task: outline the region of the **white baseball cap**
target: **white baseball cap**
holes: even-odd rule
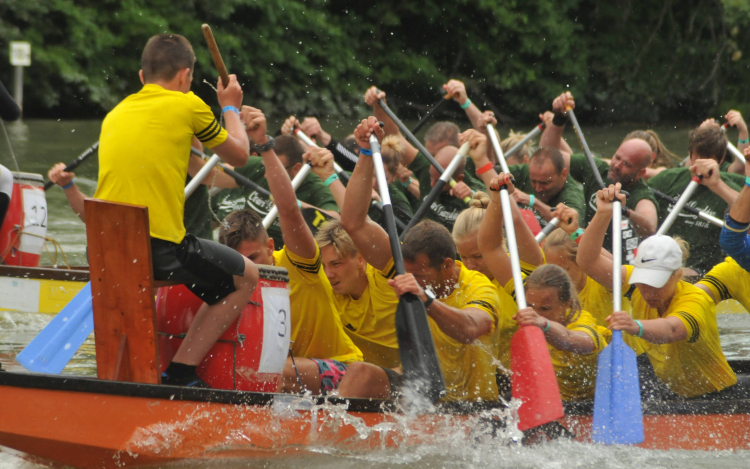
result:
[[[682,251],[678,244],[672,237],[664,235],[655,235],[646,239],[638,246],[636,258],[631,264],[634,268],[629,280],[629,284],[641,283],[656,288],[660,288],[664,286],[675,271],[682,267]]]

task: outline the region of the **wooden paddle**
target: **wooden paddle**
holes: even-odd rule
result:
[[[519,430],[524,431],[556,420],[564,416],[563,408],[558,385],[544,333],[537,326],[520,326],[511,340],[511,374],[512,396],[520,400],[522,404],[518,411],[519,417]],[[500,191],[501,204],[514,285],[516,303],[519,310],[527,307],[514,226],[510,197],[506,185],[499,187],[489,187],[494,191]],[[504,173],[511,174],[492,125],[488,124],[488,130],[494,149]]]
[[[422,201],[416,212],[404,229],[400,236],[401,242],[408,231],[419,222],[431,207],[434,201],[442,191],[447,182],[451,179],[454,172],[461,162],[465,159],[470,147],[469,143],[465,142],[460,148],[443,173],[435,183],[430,192]]]
[[[441,100],[436,103],[433,107],[415,126],[411,131],[415,135],[433,116],[436,113],[443,107],[451,100],[451,96],[447,93]]]
[[[229,76],[211,29],[208,24],[203,24],[202,27],[203,34],[212,57],[216,68],[219,73],[224,87],[227,87],[229,83]]]
[[[612,342],[600,353],[598,360],[593,421],[592,438],[595,442],[607,444],[637,444],[644,442],[643,418],[642,413],[639,376],[635,352],[623,342],[621,331],[612,331]],[[612,281],[613,311],[620,311],[622,296],[621,235],[622,219],[621,202],[615,197],[612,217],[613,247],[612,251],[613,265]]]
[[[396,313],[396,330],[402,367],[405,379],[418,394],[427,398],[434,402],[440,399],[446,392],[445,384],[433,340],[424,304],[417,296],[408,293],[400,297]],[[383,205],[385,224],[389,237],[396,273],[403,276],[406,272],[400,242],[398,238],[388,186],[378,140],[374,134],[369,137],[377,181]]]
[[[75,159],[65,167],[64,171],[69,172],[73,171],[81,164],[97,151],[99,147],[99,143],[97,140],[92,146],[87,149],[82,153]],[[44,189],[45,191],[49,190],[51,187],[57,185],[51,181],[45,182]]]

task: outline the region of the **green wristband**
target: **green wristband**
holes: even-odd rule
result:
[[[639,332],[636,337],[641,338],[642,338],[644,330],[643,326],[640,320],[635,320],[635,321],[639,327]]]
[[[324,185],[327,187],[329,186],[335,181],[339,179],[339,176],[335,173],[330,176],[324,181]]]
[[[531,208],[534,206],[535,200],[535,194],[534,196],[533,194],[529,196],[529,200],[528,207]]]
[[[543,333],[545,333],[550,329],[551,325],[550,321],[547,318],[546,320],[547,322],[545,327],[542,330]]]
[[[584,231],[582,228],[580,228],[571,234],[569,236],[571,240],[575,241],[583,235]]]
[[[738,145],[749,144],[750,144],[750,136],[749,138],[743,139],[738,139]]]
[[[470,99],[467,99],[467,100],[464,104],[460,105],[461,109],[466,110],[472,103]]]

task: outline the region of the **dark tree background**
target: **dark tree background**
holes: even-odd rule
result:
[[[453,77],[464,81],[474,101],[499,113],[506,122],[532,121],[561,91],[570,90],[576,96],[580,114],[599,122],[629,121],[646,122],[696,120],[725,113],[730,107],[750,113],[750,98],[745,87],[745,76],[750,70],[750,58],[742,54],[749,43],[750,0],[473,0],[434,1],[384,0],[375,3],[338,0],[151,0],[0,0],[0,79],[10,87],[13,73],[7,58],[10,40],[24,40],[32,43],[32,66],[26,69],[24,113],[28,117],[65,117],[100,118],[125,96],[140,89],[138,75],[140,55],[147,38],[159,32],[183,33],[192,43],[198,59],[193,90],[213,105],[216,97],[203,80],[216,81],[216,74],[199,27],[205,22],[211,25],[230,72],[238,75],[245,91],[245,101],[277,116],[291,113],[328,116],[354,116],[364,114],[363,91],[374,83],[388,92],[392,103],[404,116],[413,117],[440,99],[440,85]]]

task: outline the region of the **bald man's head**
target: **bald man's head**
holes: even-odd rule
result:
[[[623,187],[628,187],[644,176],[652,158],[653,152],[651,147],[646,141],[639,138],[634,138],[623,142],[617,150],[610,163],[610,168],[607,176],[609,181],[612,183],[620,182]]]
[[[446,169],[455,156],[458,151],[457,147],[449,145],[444,147],[434,155],[435,159],[442,168]],[[462,159],[453,174],[452,178],[457,182],[462,181],[464,177],[465,165],[465,159]],[[430,168],[431,186],[434,186],[440,176],[437,170],[432,165]],[[446,185],[443,191],[448,193],[450,190],[450,186]]]

